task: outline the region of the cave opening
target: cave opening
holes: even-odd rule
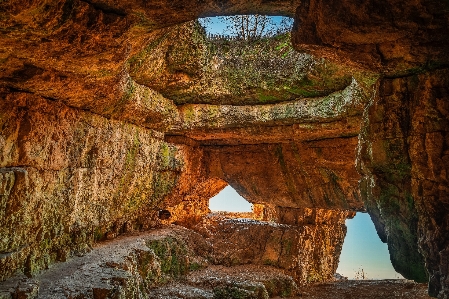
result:
[[[358,212],[354,218],[346,220],[347,231],[340,256],[340,261],[336,272],[350,279],[362,280],[393,279],[403,279],[402,275],[396,272],[391,263],[390,256],[387,244],[382,242],[378,236],[373,223],[368,213]]]
[[[240,195],[239,195],[235,189],[228,185],[221,191],[216,195],[209,200],[209,209],[213,212],[224,212],[239,213],[243,213],[252,212],[252,204],[246,200]]]
[[[244,40],[258,39],[266,37],[271,37],[284,34],[290,32],[293,25],[294,19],[289,17],[281,16],[273,16],[254,14],[252,15],[238,15],[222,16],[199,18],[198,21],[204,28],[209,38],[246,39]]]
[[[327,256],[338,263],[334,249],[342,249],[345,229],[344,213],[369,208],[377,228],[381,222],[382,240],[388,240],[393,265],[407,278],[429,283],[430,295],[448,297],[448,237],[447,179],[449,55],[447,1],[419,0],[404,4],[400,1],[345,1],[322,5],[321,1],[158,1],[150,4],[144,1],[55,1],[52,6],[41,0],[24,2],[1,1],[2,14],[0,103],[2,155],[0,213],[0,281],[20,273],[30,277],[56,263],[94,250],[95,243],[130,232],[137,234],[159,229],[162,220],[175,223],[180,217],[196,220],[208,213],[208,199],[230,181],[258,209],[260,201],[269,204],[263,223],[245,222],[254,234],[231,239],[218,229],[217,243],[227,252],[229,239],[242,249],[264,233],[267,241],[275,234],[286,237],[264,252],[255,252],[254,259],[266,266],[281,267],[287,253],[310,256],[310,267],[300,272],[305,260],[298,258],[298,282],[330,279]],[[143,243],[154,248],[130,247],[124,251],[119,237],[115,247],[124,254],[120,258],[113,247],[97,254],[101,259],[79,263],[80,269],[69,268],[51,276],[60,279],[53,289],[83,296],[112,294],[123,297],[133,293],[145,298],[158,282],[162,286],[172,279],[176,284],[185,278],[179,269],[197,270],[208,265],[210,250],[201,247],[191,264],[181,264],[191,249],[177,246],[189,237],[183,228],[157,239],[148,239]],[[239,40],[209,40],[194,20],[199,16],[257,13],[295,16],[296,27],[282,38],[258,44],[258,53]],[[356,260],[348,277],[376,278],[374,272]],[[293,236],[302,236],[305,230],[316,230],[315,239],[307,239],[308,247],[294,248]],[[15,285],[14,293],[0,287],[0,297],[17,298],[28,280]],[[117,289],[116,282],[146,282],[154,278],[151,284]],[[240,260],[230,257],[221,264],[247,263],[247,252]],[[355,241],[357,249],[371,239],[365,232],[362,240]],[[323,229],[324,223],[333,223],[339,231]],[[31,283],[33,295],[39,287],[38,280]],[[209,289],[206,298],[219,297]],[[73,290],[64,286],[70,277]],[[249,26],[251,19],[237,16]],[[240,36],[246,39],[255,28]],[[121,272],[119,277],[102,275]],[[376,255],[364,249],[364,256]],[[262,50],[270,56],[258,55]]]

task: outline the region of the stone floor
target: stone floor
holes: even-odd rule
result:
[[[203,257],[211,253],[212,247],[199,233],[181,227],[171,226],[136,235],[125,236],[98,244],[87,254],[70,258],[67,262],[54,264],[50,268],[31,278],[19,275],[0,283],[0,299],[62,299],[67,298],[76,299],[138,298],[157,299],[257,299],[280,298],[339,299],[356,298],[429,298],[426,285],[406,280],[338,280],[326,283],[316,283],[298,287],[294,279],[283,270],[269,265],[245,264],[229,266],[215,265]]]
[[[297,296],[292,298],[325,299],[348,299],[352,298],[363,299],[375,299],[402,298],[425,299],[432,298],[427,295],[427,285],[414,283],[415,282],[402,279],[396,280],[353,280],[339,281],[327,283],[319,283],[306,286],[300,288]]]

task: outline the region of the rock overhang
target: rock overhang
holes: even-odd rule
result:
[[[349,1],[331,4],[317,0],[298,3],[290,1],[249,2],[229,1],[225,3],[209,1],[187,4],[181,1],[144,4],[132,1],[119,4],[111,1],[62,1],[52,6],[37,2],[26,5],[19,1],[0,4],[8,12],[1,21],[5,34],[0,41],[4,50],[1,54],[3,75],[1,81],[8,94],[24,91],[33,96],[44,96],[51,102],[62,102],[72,107],[89,111],[109,119],[157,130],[164,131],[177,121],[177,106],[163,97],[153,103],[153,93],[148,87],[138,84],[127,74],[126,62],[152,41],[167,32],[167,26],[205,16],[236,13],[266,12],[287,15],[296,9],[296,23],[293,33],[293,46],[332,59],[338,63],[349,64],[355,69],[363,69],[380,73],[381,92],[374,95],[367,110],[363,110],[362,141],[353,157],[357,155],[360,168],[368,185],[366,202],[372,215],[379,220],[379,228],[396,251],[402,244],[409,244],[416,253],[416,237],[430,231],[438,232],[419,240],[431,277],[431,294],[447,292],[445,262],[435,252],[427,250],[444,238],[444,227],[433,222],[432,209],[446,211],[446,206],[437,204],[448,195],[444,191],[445,175],[434,175],[434,181],[423,181],[421,173],[436,173],[447,168],[444,148],[447,128],[441,127],[447,117],[444,104],[447,95],[443,78],[448,58],[447,8],[442,1],[418,1],[405,7],[401,1],[370,1],[361,5]],[[296,166],[290,167],[285,153],[291,153],[296,160],[295,151],[284,151],[285,146],[304,148],[285,137],[284,126],[263,128],[258,131],[278,131],[283,137],[283,144],[279,146],[272,137],[273,149],[264,149],[278,165],[280,176],[286,183],[282,194],[291,194],[297,187],[291,177],[305,173]],[[165,172],[170,168],[164,163],[173,153],[164,149],[160,150],[161,171],[154,183],[155,189],[165,194],[171,185],[166,182],[181,182],[175,176],[196,163],[190,161],[169,175]],[[193,153],[204,151],[204,145],[221,146],[229,139],[229,131],[219,131],[216,138],[205,142],[211,131],[195,133],[203,144],[190,143],[195,149],[191,150],[186,146],[178,146],[199,162],[200,158]],[[325,195],[332,191],[338,199],[347,184],[325,166],[318,175],[324,180]],[[270,138],[261,138],[259,142],[247,137],[256,133],[239,128],[242,132],[235,134],[230,145],[237,145],[242,139],[250,146]],[[433,120],[421,115],[415,109],[416,93],[429,101],[422,104],[423,111],[439,116]],[[217,162],[210,172],[220,174],[232,171],[236,173],[235,180],[250,182],[236,169],[224,171]],[[387,109],[381,98],[387,96],[392,104],[402,95],[403,109]],[[321,129],[317,128],[311,148],[318,158],[326,147],[315,145]],[[390,150],[402,153],[404,157],[400,168],[391,166],[398,161],[395,155],[387,155]],[[423,143],[430,159],[426,162],[415,154]],[[398,199],[401,207],[396,211],[387,199],[388,195]],[[410,115],[420,118],[428,125],[424,129],[416,125]],[[175,198],[181,197],[189,192],[178,186]],[[94,158],[86,162],[89,168],[96,155],[94,151],[82,154]],[[132,149],[148,145],[133,144],[129,156],[140,153]],[[199,166],[185,177],[200,176]],[[248,183],[245,188],[257,195],[258,190]],[[378,185],[388,187],[389,194],[380,193]],[[438,198],[429,208],[429,200],[423,194]],[[357,137],[354,129],[348,139],[353,143]],[[242,147],[232,155],[247,151],[250,147]],[[329,26],[337,25],[338,30],[329,30]],[[232,156],[228,153],[222,158],[226,161]],[[405,213],[399,220],[395,212]],[[20,128],[26,133],[26,124]],[[409,239],[402,241],[401,234]],[[7,100],[5,107],[13,104]],[[292,136],[299,135],[293,129]],[[433,90],[428,95],[424,90]],[[442,149],[433,149],[432,144]]]

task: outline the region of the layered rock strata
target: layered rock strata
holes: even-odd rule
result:
[[[1,157],[1,262],[3,279],[20,269],[29,274],[55,260],[64,260],[69,252],[83,252],[96,239],[111,237],[132,227],[146,228],[158,223],[156,211],[182,203],[197,216],[205,211],[204,198],[218,192],[228,182],[254,202],[291,207],[326,205],[325,195],[333,207],[360,208],[358,196],[354,195],[354,169],[348,166],[349,157],[355,157],[354,150],[343,146],[338,155],[321,158],[318,149],[340,149],[345,137],[353,144],[361,127],[361,134],[357,162],[363,178],[362,195],[382,239],[388,242],[394,265],[404,276],[421,280],[428,274],[430,293],[441,298],[447,297],[447,166],[448,40],[449,9],[445,1],[419,0],[409,4],[394,0],[350,1],[226,1],[207,1],[187,3],[183,1],[134,2],[62,0],[50,3],[41,1],[4,1],[0,3],[0,15]],[[186,106],[181,108],[148,85],[169,96],[182,89],[184,76],[174,77],[174,87],[139,81],[139,71],[132,72],[135,60],[150,46],[171,32],[170,25],[177,25],[200,16],[232,13],[277,13],[295,17],[291,46],[332,60],[344,70],[334,72],[346,79],[354,77],[356,82],[369,88],[373,83],[364,84],[356,74],[362,69],[381,74],[374,96],[367,96],[356,114],[337,114],[314,123],[301,121],[302,114],[287,112],[292,109],[301,113],[301,103],[322,103],[326,95],[321,93],[316,102],[292,99],[293,103],[280,103],[287,98],[268,99],[274,105],[256,111],[267,111],[274,115],[268,120],[258,114],[246,114],[249,120],[231,114],[246,108],[221,107],[223,99],[207,99],[208,106]],[[247,149],[257,153],[259,166],[265,166],[262,160],[272,161],[264,169],[277,174],[276,189],[284,197],[278,202],[268,188],[260,194],[252,187],[241,163],[225,170],[223,158],[238,160]],[[324,172],[307,177],[311,167],[304,167],[296,157],[295,145],[306,153],[315,153],[310,162],[317,163]],[[188,64],[175,66],[174,71],[193,69]],[[315,147],[320,138],[329,143]],[[197,210],[190,202],[197,202],[203,207]],[[281,155],[273,156],[272,149],[279,149]],[[256,177],[265,177],[250,166]],[[357,125],[364,111],[363,126]],[[369,103],[369,109],[364,110],[363,103]]]
[[[298,283],[330,280],[335,270],[345,231],[344,220],[348,213],[335,211],[332,217],[325,217],[318,221],[325,222],[324,226],[310,223],[302,226],[278,225],[247,219],[227,219],[210,218],[195,227],[203,236],[193,231],[181,227],[169,226],[142,234],[122,237],[96,245],[90,252],[81,257],[74,257],[63,263],[59,263],[31,279],[24,277],[16,277],[0,283],[0,297],[5,298],[134,298],[248,298],[266,299],[278,296],[287,297],[295,295]],[[267,242],[262,246],[249,242],[254,234],[262,234],[261,242]],[[231,263],[227,263],[222,259],[227,259],[225,252],[233,255]],[[316,254],[326,257],[320,261],[315,258]],[[217,264],[232,264],[232,267],[216,266]],[[238,246],[230,247],[228,242],[233,242]],[[233,225],[239,226],[240,230],[231,229]],[[317,212],[318,217],[323,216],[321,212]],[[265,252],[261,261],[262,256],[260,250]],[[314,246],[317,242],[321,246]]]
[[[164,229],[141,235],[124,237],[111,241],[104,242],[82,257],[76,257],[64,263],[58,263],[48,270],[30,280],[18,278],[8,280],[0,284],[1,294],[6,298],[16,298],[19,294],[26,298],[143,298],[147,298],[152,288],[185,275],[191,270],[207,264],[206,260],[201,256],[205,256],[209,248],[199,235],[185,229],[173,229]],[[26,291],[29,284],[38,286],[32,290]]]
[[[327,281],[331,280],[338,266],[339,257],[346,232],[345,220],[350,216],[352,212],[342,211],[325,211],[317,209],[306,209],[287,212],[297,221],[291,221],[285,216],[286,210],[281,216],[284,223],[292,222],[288,224],[284,224],[241,218],[229,218],[214,214],[204,217],[203,221],[192,228],[203,236],[212,246],[212,263],[230,266],[250,264],[263,265],[270,265],[282,269],[288,274],[292,276],[298,284]],[[298,221],[298,218],[307,218],[307,221]],[[321,256],[317,260],[315,256]]]
[[[223,188],[224,184],[218,184],[215,189],[209,184],[203,183],[205,175],[202,165],[201,153],[187,147],[171,145],[163,141],[163,133],[129,124],[107,119],[97,115],[68,107],[63,104],[25,93],[15,92],[5,94],[0,106],[1,128],[0,140],[2,149],[0,175],[1,197],[0,231],[1,237],[0,250],[1,280],[19,270],[30,275],[56,261],[64,261],[72,254],[87,252],[95,241],[112,238],[120,233],[151,228],[158,224],[157,212],[162,208],[163,200],[171,193],[173,199],[188,196],[210,197]]]
[[[363,136],[360,165],[366,174],[363,180],[365,202],[369,211],[373,218],[380,236],[388,241],[393,263],[398,269],[407,268],[407,272],[413,274],[416,280],[426,281],[426,273],[422,266],[423,255],[429,277],[429,292],[435,296],[443,296],[447,291],[447,269],[445,255],[448,249],[445,241],[447,232],[447,171],[449,167],[448,136],[449,121],[448,110],[448,70],[440,70],[409,77],[382,80],[379,90],[379,94],[367,114],[368,130]]]
[[[302,3],[297,10],[295,27],[293,31],[293,43],[296,49],[300,49],[338,61],[377,71],[383,74],[377,94],[365,116],[365,124],[362,130],[360,153],[357,159],[364,177],[362,186],[364,201],[378,230],[379,236],[388,243],[394,267],[408,277],[424,281],[429,274],[429,293],[434,297],[447,298],[447,266],[442,254],[447,251],[447,238],[440,234],[446,232],[447,194],[445,173],[447,173],[446,152],[448,86],[446,78],[449,59],[449,35],[447,30],[449,9],[446,3],[435,1],[418,1],[405,6],[399,1],[370,1],[362,3],[345,2],[334,5],[313,0]],[[423,256],[426,270],[423,270]]]
[[[301,51],[305,50],[321,57],[326,57],[335,61],[354,64],[362,68],[376,70],[389,76],[401,76],[430,68],[436,68],[448,65],[449,35],[446,29],[449,24],[448,12],[449,8],[446,2],[427,0],[421,0],[405,5],[402,1],[394,0],[382,0],[368,1],[361,3],[353,1],[331,2],[320,0],[308,0],[301,3],[296,10],[295,23],[292,42],[295,48]]]

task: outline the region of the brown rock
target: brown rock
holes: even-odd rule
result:
[[[334,1],[308,0],[303,2],[297,7],[292,42],[296,49],[301,51],[305,50],[317,56],[327,58],[345,63],[353,63],[359,67],[375,70],[390,75],[401,75],[416,71],[415,68],[434,67],[441,65],[447,65],[448,61],[449,36],[447,31],[448,23],[447,15],[448,11],[447,4],[439,1],[425,0],[416,1],[405,5],[402,1],[392,0],[381,0],[367,1],[362,3],[354,1]]]
[[[344,1],[307,0],[303,1],[161,1],[152,2],[96,0],[92,1],[13,1],[0,2],[0,89],[0,166],[0,261],[2,280],[20,268],[29,275],[57,260],[65,260],[71,252],[85,253],[92,241],[127,230],[154,227],[157,209],[169,209],[175,219],[196,219],[206,212],[205,200],[229,183],[253,203],[266,203],[265,219],[274,215],[273,206],[361,209],[354,162],[356,156],[362,176],[363,200],[375,222],[380,237],[388,242],[394,265],[407,277],[425,280],[424,262],[430,278],[430,294],[442,298],[447,297],[448,174],[448,89],[449,15],[446,1],[420,0],[408,3],[396,0]],[[362,89],[370,90],[375,77],[365,84],[354,74],[363,69],[383,74],[373,96],[346,98],[349,109],[340,110],[325,98],[274,104],[256,108],[219,106],[209,98],[209,105],[176,107],[172,100],[141,84],[138,71],[129,73],[133,58],[170,31],[169,27],[201,16],[233,13],[277,13],[296,17],[292,40],[294,47],[345,65],[341,74],[353,74]],[[298,106],[322,103],[305,118]],[[191,78],[185,73],[171,78],[179,85]],[[163,141],[166,130],[177,145]],[[197,65],[178,65],[176,69],[193,70]],[[259,117],[264,110],[273,114],[268,118]],[[358,124],[363,111],[363,126]],[[187,118],[192,110],[192,122]]]
[[[211,175],[220,177],[225,180],[245,198],[252,203],[274,204],[278,206],[302,208],[306,207],[352,209],[360,209],[363,205],[360,200],[358,189],[358,182],[359,176],[352,163],[355,157],[356,138],[336,138],[318,141],[294,142],[286,144],[273,144],[220,147],[208,149],[210,162]]]
[[[327,210],[329,211],[314,211],[314,213],[328,216],[323,218],[319,216],[313,221],[294,225],[280,224],[273,222],[263,222],[251,219],[237,218],[226,218],[218,214],[208,216],[193,228],[205,237],[212,246],[212,260],[214,264],[222,264],[230,266],[249,264],[264,265],[270,265],[282,269],[288,274],[295,278],[296,282],[300,284],[318,281],[327,281],[332,279],[338,265],[338,259],[346,232],[345,219],[349,216],[348,212]],[[310,214],[311,210],[302,211],[296,210],[295,212],[304,216]],[[321,258],[316,259],[317,255]]]
[[[132,125],[109,120],[94,114],[69,108],[63,104],[49,101],[33,95],[21,93],[10,93],[1,103],[0,110],[2,130],[0,137],[2,144],[0,177],[1,181],[0,253],[1,280],[20,270],[30,275],[57,260],[65,260],[69,254],[86,252],[95,240],[114,238],[120,232],[157,226],[157,207],[172,190],[182,172],[193,173],[187,170],[194,163],[184,163],[183,149],[163,142],[161,133]]]
[[[429,291],[431,295],[443,297],[447,290],[446,278],[448,274],[445,259],[441,258],[447,250],[443,235],[447,235],[446,225],[447,205],[447,180],[446,173],[449,166],[445,153],[449,123],[448,113],[443,100],[448,97],[447,71],[442,70],[409,77],[383,80],[380,86],[380,96],[376,98],[367,115],[368,129],[362,140],[361,164],[367,193],[363,193],[368,210],[376,223],[379,234],[389,246],[393,264],[396,269],[417,280],[427,281],[427,274],[422,265],[424,257],[429,277]]]

